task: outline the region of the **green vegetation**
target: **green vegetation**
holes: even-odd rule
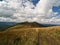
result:
[[[0,31],[3,31],[9,27],[8,25],[6,26],[4,26],[0,25]]]

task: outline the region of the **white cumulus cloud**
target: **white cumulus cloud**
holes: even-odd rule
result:
[[[34,4],[30,1],[32,0],[28,1],[30,0],[2,0],[4,1],[0,1],[0,21],[11,22],[18,22],[29,21],[33,21],[31,22],[36,21],[40,23],[60,23],[60,20],[59,22],[60,19],[55,19],[57,18],[55,17],[53,17],[59,13],[57,12],[53,12],[52,9],[53,6],[59,6],[60,5],[60,1],[56,0],[40,0],[35,7],[35,5],[32,5]]]

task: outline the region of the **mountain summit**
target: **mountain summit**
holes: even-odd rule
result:
[[[21,23],[16,24],[16,26],[20,25],[20,26],[24,28],[24,27],[29,28],[31,28],[36,27],[34,28],[39,27],[43,27],[45,26],[36,22],[23,22]]]
[[[36,22],[21,22],[23,23],[19,23],[15,25],[11,26],[9,26],[11,27],[7,29],[14,29],[25,28],[34,28],[45,27],[45,26]]]

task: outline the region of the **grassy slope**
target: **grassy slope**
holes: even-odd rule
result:
[[[18,25],[18,28],[14,27],[11,28],[6,30],[7,31],[0,32],[0,44],[3,45],[60,45],[60,26],[53,27],[39,28],[20,28]]]

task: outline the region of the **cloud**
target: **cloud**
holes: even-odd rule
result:
[[[4,1],[0,1],[0,21],[10,22],[14,22],[12,21],[17,22],[31,21],[34,22],[32,21],[36,21],[40,23],[60,23],[60,20],[59,22],[60,19],[58,19],[56,18],[59,16],[55,16],[59,13],[57,12],[53,12],[52,7],[55,6],[59,6],[60,5],[60,1],[56,0],[40,0],[35,6],[32,1],[31,3],[32,0],[28,1],[30,0],[2,0]]]

